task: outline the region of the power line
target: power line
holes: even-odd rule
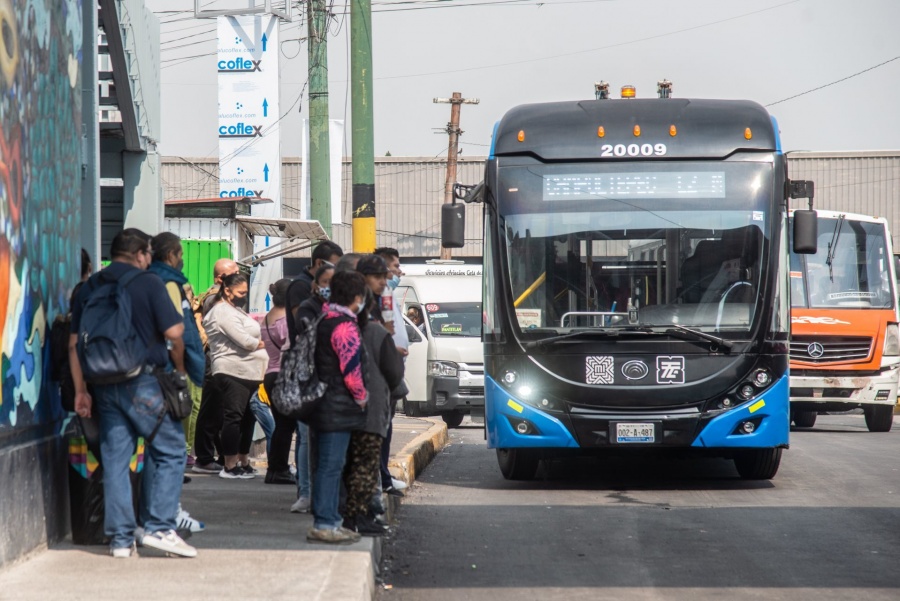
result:
[[[888,60],[855,73],[845,77],[803,92],[765,105],[766,107],[770,107],[799,97],[823,89],[850,79],[888,64],[899,59],[900,59],[900,55]]]

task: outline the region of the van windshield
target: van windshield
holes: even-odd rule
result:
[[[482,321],[482,303],[426,303],[425,310],[432,336],[449,336],[480,337]]]

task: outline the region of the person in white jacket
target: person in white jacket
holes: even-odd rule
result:
[[[211,370],[216,387],[220,394],[223,411],[223,422],[221,438],[225,464],[218,476],[228,479],[240,479],[253,478],[256,472],[249,464],[249,437],[242,437],[241,432],[253,426],[254,418],[249,408],[250,398],[262,381],[269,358],[261,334],[260,324],[244,311],[248,292],[248,281],[245,275],[238,273],[224,277],[214,304],[203,319],[203,325],[208,337]]]

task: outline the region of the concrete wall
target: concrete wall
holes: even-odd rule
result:
[[[81,238],[82,70],[94,65],[82,65],[83,26],[82,3],[77,0],[34,0],[27,2],[0,1],[4,45],[0,51],[0,381],[0,566],[36,548],[64,536],[67,530],[66,471],[67,458],[59,435],[64,417],[53,387],[47,379],[49,348],[46,342],[49,325],[67,306],[68,296],[79,275]]]

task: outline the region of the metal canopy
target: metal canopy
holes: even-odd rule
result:
[[[257,266],[268,260],[290,254],[313,246],[317,241],[328,240],[328,236],[318,221],[309,221],[281,218],[268,218],[239,216],[234,219],[245,231],[250,236],[262,236],[285,239],[284,241],[268,247],[247,257],[241,259],[237,262],[253,266]]]

